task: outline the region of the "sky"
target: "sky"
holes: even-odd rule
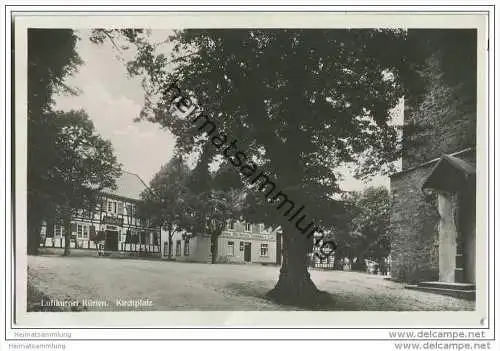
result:
[[[88,41],[88,31],[77,32],[81,39],[77,43],[76,50],[84,62],[79,68],[78,72],[65,81],[68,85],[81,90],[77,96],[68,96],[60,95],[55,98],[55,108],[64,111],[84,109],[92,120],[98,133],[104,138],[111,141],[115,154],[125,170],[138,175],[148,184],[161,166],[169,161],[173,154],[175,143],[175,137],[167,130],[162,130],[158,124],[154,124],[146,121],[134,122],[134,118],[138,117],[144,102],[144,94],[139,77],[130,78],[126,71],[125,64],[117,58],[117,52],[109,41],[99,46]],[[340,171],[343,179],[340,183],[342,189],[348,191],[361,190],[368,186],[384,186],[389,187],[389,180],[387,176],[376,175],[367,182],[356,180],[346,168]],[[166,31],[152,31],[152,38],[159,41],[170,33]],[[402,109],[400,105],[393,119],[397,124],[402,122]],[[164,47],[162,51],[170,49]]]

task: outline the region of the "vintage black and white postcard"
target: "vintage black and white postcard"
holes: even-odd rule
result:
[[[281,327],[483,327],[490,322],[488,302],[490,250],[488,176],[488,15],[483,13],[454,13],[187,12],[146,13],[16,13],[12,21],[13,127],[15,134],[15,218],[14,257],[15,323],[25,326]]]

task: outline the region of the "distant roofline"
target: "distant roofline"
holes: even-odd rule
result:
[[[122,173],[126,173],[136,176],[147,189],[148,187],[148,186],[142,179],[138,174],[128,171],[124,170],[122,170]]]
[[[138,201],[142,201],[142,199],[137,199],[125,196],[114,194],[109,192],[105,190],[102,190],[101,193],[111,197],[125,199],[138,202]],[[145,189],[149,189],[148,185],[146,184],[138,174],[125,170],[121,170],[121,172],[120,176],[125,173],[135,176],[142,183],[145,188]]]
[[[467,153],[476,149],[475,147],[471,147],[452,153],[447,153],[449,154],[444,153],[440,156],[425,162],[421,163],[417,165],[392,174],[388,177],[392,178],[404,174],[422,167],[430,165],[437,162],[441,159],[443,155],[454,156],[458,156]]]
[[[139,202],[144,200],[142,200],[120,195],[110,193],[105,191],[101,191],[101,194],[105,195],[108,197],[118,199],[123,199],[127,200],[131,202]]]

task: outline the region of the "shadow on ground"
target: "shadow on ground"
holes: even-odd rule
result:
[[[408,292],[408,296],[394,296],[374,293],[369,295],[365,294],[360,294],[356,291],[348,292],[340,292],[336,294],[332,294],[325,291],[321,291],[314,301],[305,301],[300,305],[291,305],[297,309],[313,311],[415,311],[470,310],[472,309],[461,305],[464,303],[461,299],[450,298],[456,301],[457,306],[445,308],[431,304],[423,308],[421,303],[415,303],[418,301],[413,296],[413,292],[403,289],[402,293]],[[270,289],[267,281],[255,281],[251,283],[232,283],[224,287],[233,294],[247,296],[266,300],[275,303],[279,303],[266,296]],[[429,298],[440,297],[433,294],[428,294]],[[283,306],[288,304],[280,302]]]
[[[365,310],[363,304],[358,304],[354,301],[349,301],[348,299],[336,296],[323,291],[321,291],[320,294],[315,301],[304,301],[304,303],[300,305],[287,305],[302,310],[325,311],[337,310],[342,311],[342,310],[346,311]],[[275,303],[279,303],[266,296],[270,289],[264,285],[268,282],[263,281],[261,282],[252,282],[252,284],[245,284],[235,283],[227,285],[226,288],[234,294],[263,299]],[[280,304],[286,305],[282,301]]]

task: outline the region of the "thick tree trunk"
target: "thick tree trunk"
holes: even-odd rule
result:
[[[292,229],[283,234],[283,249],[284,253],[283,262],[280,271],[279,279],[276,286],[266,295],[271,299],[279,303],[291,305],[312,307],[321,305],[329,295],[318,290],[312,281],[309,274],[307,265],[308,259],[308,253],[312,247],[312,239],[308,239]]]
[[[211,237],[211,255],[212,253],[211,262],[212,264],[216,264],[217,263],[218,249],[218,235],[214,234],[212,234]]]
[[[64,221],[64,234],[65,244],[63,256],[69,256],[71,252],[70,246],[71,240],[71,220],[66,218]]]
[[[40,244],[40,240],[41,222],[38,218],[31,217],[28,215],[28,223],[27,234],[28,232],[27,239],[28,239],[27,246],[27,255],[37,255]]]
[[[172,249],[173,241],[172,239],[173,233],[169,233],[168,236],[168,260],[171,260],[172,258]]]
[[[28,207],[27,212],[27,254],[33,255],[37,254],[39,249],[40,243],[40,234],[43,217],[42,211],[40,213],[41,206],[41,202],[34,197],[28,196],[27,203]]]

